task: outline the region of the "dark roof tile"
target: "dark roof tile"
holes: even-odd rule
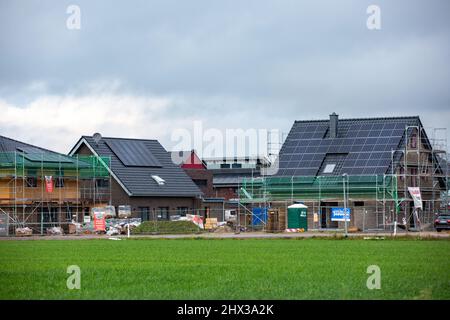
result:
[[[172,162],[170,153],[166,151],[160,143],[156,140],[116,138],[103,137],[97,144],[91,136],[82,136],[85,140],[94,151],[100,156],[107,156],[111,157],[111,170],[128,190],[132,196],[150,196],[173,197],[192,197],[201,195],[202,193],[189,176],[177,165]],[[116,153],[112,151],[111,144],[118,148],[123,147],[129,151],[138,146],[147,149],[140,152],[140,159],[133,159],[134,154],[130,154],[132,166],[126,165],[121,161]],[[158,165],[146,165],[138,166],[132,161],[136,160],[137,164],[145,164],[146,159],[141,159],[150,153]],[[156,175],[165,180],[165,185],[159,185],[151,176]],[[117,152],[123,152],[120,150],[114,150]],[[136,144],[137,140],[140,143]],[[131,146],[128,149],[127,145]]]
[[[312,176],[324,174],[324,170],[330,159],[339,158],[339,169],[328,174],[371,175],[389,173],[392,154],[391,150],[398,150],[403,146],[406,126],[422,126],[418,116],[410,117],[365,118],[347,119],[339,119],[336,139],[329,137],[329,120],[295,121],[280,151],[278,176]]]

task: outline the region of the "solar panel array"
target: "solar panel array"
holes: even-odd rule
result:
[[[46,162],[63,163],[74,163],[73,159],[72,159],[68,157],[55,154],[38,153],[35,153],[31,154],[24,154],[25,158],[31,161],[38,162],[42,161]]]
[[[391,150],[397,150],[404,134],[407,126],[419,125],[419,117],[407,117],[403,118],[344,119],[339,120],[337,138],[329,139],[329,121],[303,121],[295,122],[280,152],[278,176],[314,176],[319,175],[327,155],[336,154],[348,154],[342,164],[339,174],[347,173],[349,175],[370,175],[387,173],[392,157]]]
[[[60,154],[48,152],[46,152],[41,149],[32,147],[24,146],[20,146],[15,149],[20,152],[23,152],[25,158],[29,160],[29,161],[38,162],[42,161],[46,162],[63,163],[72,163],[73,159],[68,156],[67,156]]]
[[[145,141],[139,140],[131,140],[109,139],[104,139],[108,146],[125,166],[134,167],[162,167],[161,163],[158,160],[151,152],[149,148],[146,146]]]

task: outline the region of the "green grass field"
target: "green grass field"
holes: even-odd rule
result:
[[[26,241],[0,241],[0,299],[450,299],[450,240],[325,240],[314,239],[292,240],[256,239],[250,240],[191,240],[48,240]],[[368,265],[378,265],[381,269],[381,290],[368,290],[365,282],[369,276],[366,272]],[[68,265],[78,265],[81,269],[81,290],[68,290],[66,286]]]

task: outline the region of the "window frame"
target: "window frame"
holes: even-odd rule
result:
[[[167,221],[170,220],[170,212],[169,214],[170,208],[168,207],[158,207],[157,210],[157,220],[163,221]],[[164,215],[165,213],[166,217],[164,219]]]
[[[179,206],[181,207],[177,207],[177,215],[181,215],[179,216],[184,217],[188,214],[189,214],[189,207]]]
[[[330,164],[326,164],[324,169],[323,172],[325,174],[332,174],[336,168],[337,164],[335,163],[328,163]],[[329,168],[332,167],[331,171],[327,168]]]

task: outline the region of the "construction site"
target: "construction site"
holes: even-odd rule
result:
[[[431,129],[432,136],[428,137],[422,126],[406,126],[398,149],[390,150],[391,157],[384,163],[390,163],[386,174],[374,175],[349,175],[343,170],[340,175],[290,176],[265,176],[243,179],[239,194],[239,211],[240,221],[247,229],[273,232],[317,230],[379,232],[416,231],[432,230],[434,220],[438,214],[448,214],[449,206],[449,192],[447,138],[446,129]],[[307,213],[303,215],[303,223],[294,209],[299,204],[303,205]],[[419,199],[415,199],[411,194],[412,190],[419,190]]]
[[[50,152],[38,152],[34,147],[29,150],[0,153],[0,215],[2,223],[1,227],[4,235],[19,235],[17,231],[26,228],[26,232],[37,234],[46,234],[47,230],[56,227],[61,228],[66,233],[75,233],[74,224],[89,221],[92,208],[99,207],[105,207],[111,203],[110,180],[108,169],[110,161],[107,157],[85,156],[76,156],[72,157]]]
[[[278,142],[282,149],[275,148],[273,140],[268,139],[269,162],[250,172],[241,169],[223,169],[214,176],[205,165],[188,176],[180,166],[172,166],[167,152],[155,141],[82,136],[76,146],[81,150],[68,156],[3,137],[0,153],[0,235],[22,235],[24,228],[26,235],[38,235],[51,234],[55,227],[65,234],[106,233],[110,235],[128,233],[132,222],[134,228],[143,222],[142,233],[168,233],[178,231],[249,232],[253,231],[276,232],[330,231],[335,232],[400,232],[431,231],[438,215],[449,216],[449,192],[447,136],[447,129],[424,129],[418,117],[340,119],[333,113],[328,120],[296,121],[285,140]],[[196,183],[204,187],[209,183],[212,194],[223,188],[222,194],[231,194],[230,198],[203,196]],[[153,155],[157,155],[169,165],[145,163]],[[187,229],[173,229],[174,222],[181,226],[186,220],[194,223]],[[224,175],[229,184],[221,185]]]

